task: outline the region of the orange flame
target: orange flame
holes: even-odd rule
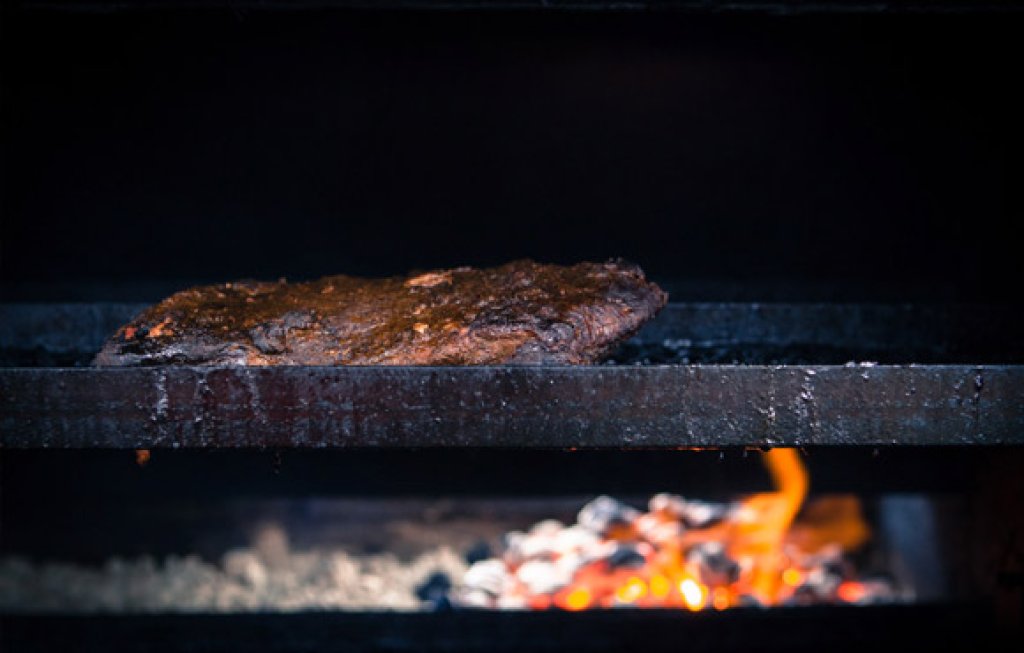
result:
[[[774,604],[777,600],[782,571],[785,567],[782,550],[786,535],[806,496],[809,484],[808,476],[795,448],[775,448],[763,455],[765,463],[777,488],[776,492],[755,494],[743,502],[743,513],[730,552],[738,560],[750,560],[751,572],[750,582],[753,595],[764,604]]]
[[[691,578],[684,578],[679,584],[680,593],[687,608],[693,611],[697,611],[703,609],[707,596],[707,587],[700,584]]]
[[[591,600],[590,592],[584,588],[580,587],[573,590],[566,595],[564,605],[565,609],[576,611],[585,609],[590,606]]]
[[[604,560],[591,560],[576,569],[569,584],[549,594],[531,595],[522,584],[517,590],[527,606],[540,609],[552,606],[571,611],[613,606],[674,607],[695,611],[707,609],[723,610],[748,601],[774,606],[795,596],[806,583],[821,577],[824,558],[860,547],[871,535],[861,515],[859,501],[851,496],[825,497],[813,501],[801,512],[809,487],[809,477],[796,449],[776,447],[762,456],[776,489],[744,497],[717,522],[697,528],[686,528],[680,516],[669,509],[655,508],[628,524],[619,524],[604,534],[605,543],[632,546],[639,558],[639,564],[617,569]],[[864,584],[844,578],[826,600],[860,602],[869,597],[870,590]],[[725,571],[708,562],[707,555],[715,555],[720,551]]]

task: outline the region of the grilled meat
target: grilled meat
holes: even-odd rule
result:
[[[469,365],[492,364],[592,364],[633,333],[665,304],[668,296],[656,285],[646,280],[641,268],[621,261],[555,266],[524,260],[489,269],[457,268],[379,280],[336,275],[308,282],[239,282],[199,287],[179,292],[144,311],[110,338],[93,362],[98,365],[127,366],[161,364],[236,365]]]

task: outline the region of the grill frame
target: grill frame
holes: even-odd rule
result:
[[[1024,445],[1024,364],[1020,346],[1009,336],[1020,316],[1018,309],[993,307],[749,304],[673,304],[625,347],[642,357],[671,343],[674,360],[718,360],[731,357],[762,363],[782,359],[792,364],[659,364],[516,367],[154,367],[150,368],[0,367],[0,446],[9,448],[472,447],[603,448],[674,448],[724,446],[887,445]],[[87,362],[108,334],[143,306],[132,304],[6,305],[0,313],[0,350],[5,361],[44,360]]]
[[[0,371],[0,428],[3,447],[117,448],[350,447],[549,447],[558,448],[855,445],[985,445],[1024,444],[1024,366],[952,366],[848,366],[708,366],[485,368],[309,368],[11,369]]]

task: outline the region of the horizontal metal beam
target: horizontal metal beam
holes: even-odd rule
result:
[[[11,448],[465,447],[642,448],[731,446],[1024,444],[1024,366],[702,366],[484,367],[199,368],[185,367],[118,369],[18,368],[0,369],[0,446]]]

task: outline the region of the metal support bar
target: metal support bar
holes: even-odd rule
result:
[[[0,445],[10,448],[301,447],[537,447],[568,448],[849,445],[891,445],[1024,444],[1024,366],[726,366],[465,367],[213,368],[196,367],[81,369],[0,369]]]

